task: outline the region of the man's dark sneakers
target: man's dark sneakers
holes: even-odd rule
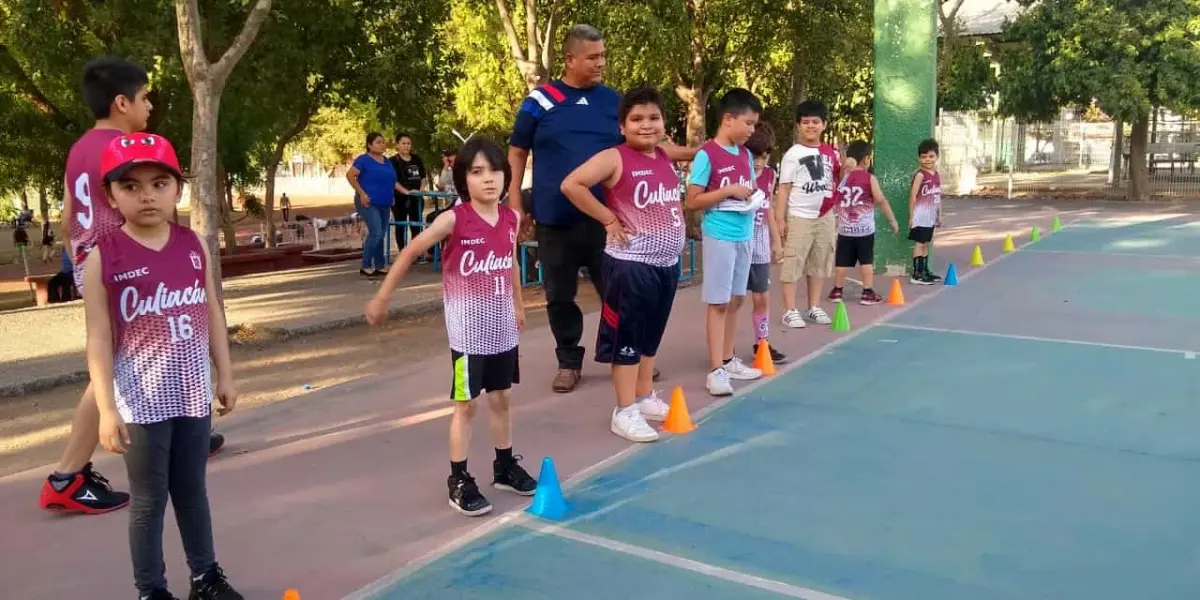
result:
[[[214,432],[210,436],[209,457],[216,454],[224,447],[225,441],[224,435]]]
[[[168,590],[162,589],[154,591],[147,595],[143,595],[139,596],[139,600],[178,600],[178,598],[174,596]]]
[[[130,498],[128,493],[113,491],[108,480],[94,470],[90,461],[80,472],[66,478],[53,474],[48,477],[42,488],[39,501],[41,508],[51,511],[78,512],[91,515],[102,514],[121,509],[129,504]]]
[[[448,479],[449,497],[449,505],[460,513],[469,516],[478,516],[489,513],[492,509],[492,504],[481,494],[473,477],[468,474],[457,476],[452,474]]]
[[[189,600],[244,600],[244,597],[229,584],[220,566],[214,566],[211,570],[197,578],[193,578],[191,582],[191,591],[189,595]]]
[[[494,477],[493,488],[510,491],[523,496],[532,496],[537,490],[537,481],[517,463],[524,457],[515,454],[510,461],[494,460]]]

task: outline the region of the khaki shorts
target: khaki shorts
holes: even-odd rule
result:
[[[809,219],[787,216],[787,236],[783,243],[783,259],[780,274],[780,281],[784,283],[794,283],[803,276],[830,277],[833,269],[836,240],[836,218],[833,210],[816,219]]]

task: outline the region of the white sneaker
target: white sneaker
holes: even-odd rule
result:
[[[660,399],[656,391],[652,391],[648,397],[638,399],[635,404],[644,418],[648,420],[661,421],[665,421],[670,408],[667,403]]]
[[[761,370],[750,367],[744,364],[741,359],[735,356],[730,362],[725,364],[724,369],[730,379],[739,380],[755,380],[761,378],[762,374]]]
[[[832,323],[831,319],[825,311],[818,306],[814,306],[804,315],[809,319],[818,324],[827,325]]]
[[[797,309],[792,309],[785,312],[782,317],[782,324],[791,328],[803,328],[807,326],[802,315]]]
[[[632,442],[642,443],[655,441],[659,439],[659,435],[646,421],[636,404],[626,408],[614,408],[610,428],[613,433]]]
[[[714,396],[729,396],[733,394],[733,389],[727,373],[724,368],[718,368],[707,375],[706,386],[710,394]]]

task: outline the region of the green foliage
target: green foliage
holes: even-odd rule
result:
[[[373,131],[382,132],[382,126],[378,123],[373,106],[361,101],[350,100],[345,107],[325,107],[319,110],[303,134],[296,139],[284,153],[284,161],[295,152],[299,152],[316,160],[327,170],[331,170],[364,152],[366,134]]]
[[[1005,35],[1018,45],[1002,53],[1002,89],[1000,109],[1002,113],[1039,121],[1053,116],[1059,107],[1071,105],[1087,107],[1094,98],[1099,109],[1129,123],[1145,116],[1153,106],[1161,106],[1182,113],[1200,108],[1200,16],[1200,0],[1042,0],[1034,5],[1031,0],[1020,0],[1027,10],[1006,28]]]
[[[991,104],[993,97],[999,90],[999,80],[994,70],[985,45],[961,39],[944,44],[939,58],[941,62],[938,82],[937,97],[939,108],[949,111],[971,111],[988,109]]]

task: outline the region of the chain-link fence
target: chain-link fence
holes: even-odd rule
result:
[[[936,133],[942,148],[941,165],[944,188],[949,195],[992,195],[1005,197],[1052,196],[1123,197],[1129,178],[1129,126],[1065,108],[1054,121],[1047,123],[1025,123],[976,112],[944,112],[940,114]],[[1187,120],[1159,110],[1151,125],[1147,155],[1151,194],[1161,197],[1200,198],[1200,173],[1195,172],[1200,159],[1200,122]]]

